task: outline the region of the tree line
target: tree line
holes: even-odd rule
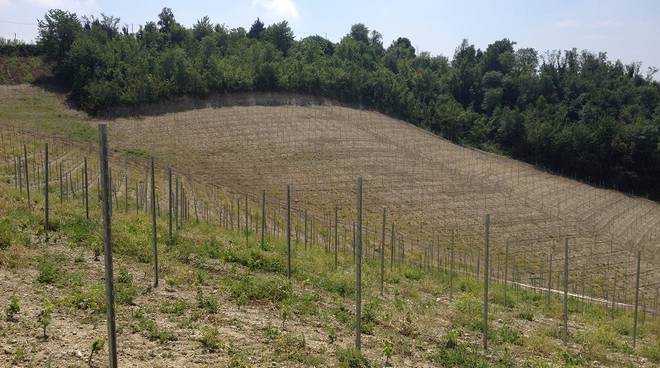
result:
[[[516,43],[508,39],[496,40],[483,51],[464,39],[451,58],[416,51],[409,39],[401,36],[385,48],[381,33],[356,23],[337,44],[317,35],[296,40],[286,20],[266,26],[259,18],[247,29],[213,24],[208,17],[200,18],[190,29],[177,22],[171,9],[164,8],[156,21],[146,22],[135,34],[120,26],[120,19],[112,16],[83,17],[61,10],[50,10],[39,23],[38,46],[45,59],[54,63],[56,76],[70,88],[72,99],[84,110],[94,114],[120,105],[137,106],[183,95],[203,97],[213,93],[256,91],[285,91],[314,94],[373,109],[400,118],[457,142],[520,159],[559,173],[597,184],[658,199],[660,195],[660,84],[654,80],[655,67],[642,72],[641,62],[626,64],[608,59],[605,53],[571,50],[540,53],[532,48],[516,48]]]

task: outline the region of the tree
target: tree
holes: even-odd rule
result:
[[[37,43],[49,60],[56,61],[63,60],[67,55],[72,45],[76,38],[82,30],[82,25],[76,14],[58,9],[48,10],[43,19],[38,21],[38,30]]]
[[[247,35],[249,38],[256,39],[260,39],[263,32],[264,32],[265,28],[264,23],[258,18],[257,18],[250,28]]]
[[[403,60],[411,60],[415,58],[415,49],[408,38],[399,37],[388,47],[385,53],[383,58],[383,62],[385,66],[394,72],[399,72],[398,63]]]
[[[287,21],[284,21],[270,25],[263,33],[263,39],[271,43],[279,50],[285,55],[293,44],[294,40],[294,36],[292,31],[289,26]]]
[[[365,25],[361,23],[357,23],[352,26],[350,32],[350,37],[354,40],[365,44],[369,44],[370,41],[369,36],[369,30]]]
[[[645,74],[639,62],[625,63],[608,59],[605,53],[581,52],[575,49],[541,54],[530,48],[515,49],[515,42],[505,38],[491,43],[484,52],[463,39],[452,58],[416,51],[409,39],[400,36],[384,51],[381,33],[356,23],[337,45],[318,35],[296,41],[287,21],[265,27],[258,18],[248,32],[242,28],[229,29],[223,25],[212,25],[208,17],[201,18],[190,29],[177,23],[171,10],[165,7],[156,21],[144,24],[135,35],[116,31],[120,19],[108,16],[84,17],[82,24],[74,14],[56,10],[49,11],[39,25],[39,44],[48,59],[54,62],[57,74],[70,88],[70,98],[91,114],[118,105],[140,105],[182,95],[205,96],[210,92],[285,91],[316,94],[349,103],[363,105],[405,120],[455,141],[514,156],[554,170],[603,181],[611,185],[660,198],[657,180],[660,174],[660,84],[653,80],[654,68]],[[14,45],[0,46],[0,53],[11,52]]]
[[[159,27],[159,31],[163,33],[171,33],[172,27],[176,22],[172,9],[167,7],[164,7],[161,12],[158,16],[159,19],[157,23]]]
[[[193,36],[196,40],[200,40],[207,36],[212,34],[214,32],[214,28],[210,21],[209,16],[205,16],[198,20],[193,27]]]

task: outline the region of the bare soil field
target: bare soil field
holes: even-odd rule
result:
[[[202,182],[230,188],[233,192],[259,194],[262,190],[283,201],[286,185],[291,185],[296,203],[314,210],[320,218],[327,219],[337,205],[347,223],[354,201],[355,177],[364,176],[368,228],[376,241],[382,208],[387,208],[413,252],[436,242],[448,244],[452,231],[476,263],[481,250],[484,214],[491,215],[491,246],[496,255],[494,262],[501,263],[507,242],[513,254],[526,261],[524,274],[547,275],[549,255],[553,254],[555,271],[561,267],[564,239],[570,238],[573,290],[604,298],[611,294],[615,283],[624,290],[620,301],[631,303],[635,256],[639,249],[643,254],[642,296],[651,304],[657,294],[660,260],[659,252],[660,206],[652,201],[598,188],[543,171],[528,164],[457,145],[404,122],[373,112],[324,104],[301,106],[262,106],[202,107],[192,110],[113,120],[111,126],[119,147],[134,150],[145,149],[185,174]]]

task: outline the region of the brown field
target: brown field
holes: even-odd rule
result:
[[[626,290],[619,301],[630,303],[633,297],[629,286],[633,285],[635,251],[642,250],[642,297],[652,301],[657,291],[660,266],[659,240],[660,206],[652,201],[598,188],[545,172],[530,165],[503,157],[459,146],[404,122],[373,112],[324,104],[304,106],[258,106],[202,107],[187,111],[163,113],[137,118],[118,118],[111,122],[116,145],[124,149],[145,149],[187,176],[240,193],[258,194],[263,190],[283,202],[286,185],[292,185],[293,197],[300,206],[313,209],[319,218],[325,219],[339,205],[346,223],[354,202],[355,180],[360,175],[364,177],[367,228],[377,235],[382,208],[386,208],[401,230],[406,245],[419,253],[430,244],[447,245],[452,229],[473,262],[479,257],[483,236],[483,215],[491,215],[491,246],[494,252],[493,263],[501,264],[507,241],[513,256],[525,263],[523,275],[546,273],[548,256],[553,253],[555,271],[562,266],[564,237],[570,238],[572,289],[605,299],[615,283]]]

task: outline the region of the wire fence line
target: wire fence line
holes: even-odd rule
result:
[[[276,110],[277,117],[266,109],[250,108],[246,111],[229,109],[230,116],[219,124],[201,112],[186,113],[183,117],[160,116],[152,120],[118,120],[112,124],[109,156],[110,200],[112,208],[128,210],[130,202],[139,211],[170,215],[165,209],[174,203],[172,216],[181,221],[201,221],[245,232],[248,241],[264,230],[270,236],[293,239],[296,246],[311,244],[324,246],[327,251],[355,252],[356,236],[355,178],[360,175],[363,188],[360,242],[365,259],[391,259],[393,264],[406,263],[427,270],[448,272],[456,252],[459,272],[470,276],[488,272],[486,280],[552,293],[562,293],[551,286],[565,284],[571,291],[565,294],[586,302],[610,305],[614,309],[643,304],[642,311],[657,314],[659,268],[654,248],[657,243],[660,214],[657,204],[590,187],[564,178],[553,177],[530,166],[493,155],[455,145],[427,134],[422,135],[397,121],[386,123],[373,113],[342,108],[305,107],[305,109],[287,107]],[[0,132],[6,177],[18,187],[40,189],[45,152],[40,148],[47,142],[51,148],[49,165],[52,185],[60,185],[60,196],[78,197],[85,187],[100,188],[101,174],[96,145],[45,135],[4,123]],[[482,253],[484,215],[490,215],[488,252]],[[177,184],[173,194],[168,192],[170,169]],[[637,252],[644,252],[639,272],[634,269]],[[571,239],[571,251],[567,258],[562,245],[566,239]],[[146,150],[157,157],[152,175],[149,171],[152,158]],[[382,224],[382,209],[387,209],[387,222]],[[570,267],[564,275],[560,265],[566,262]],[[383,246],[383,239],[392,239],[389,247]],[[194,147],[189,152],[176,147]],[[87,160],[90,173],[83,172]],[[642,278],[635,289],[636,277]]]

